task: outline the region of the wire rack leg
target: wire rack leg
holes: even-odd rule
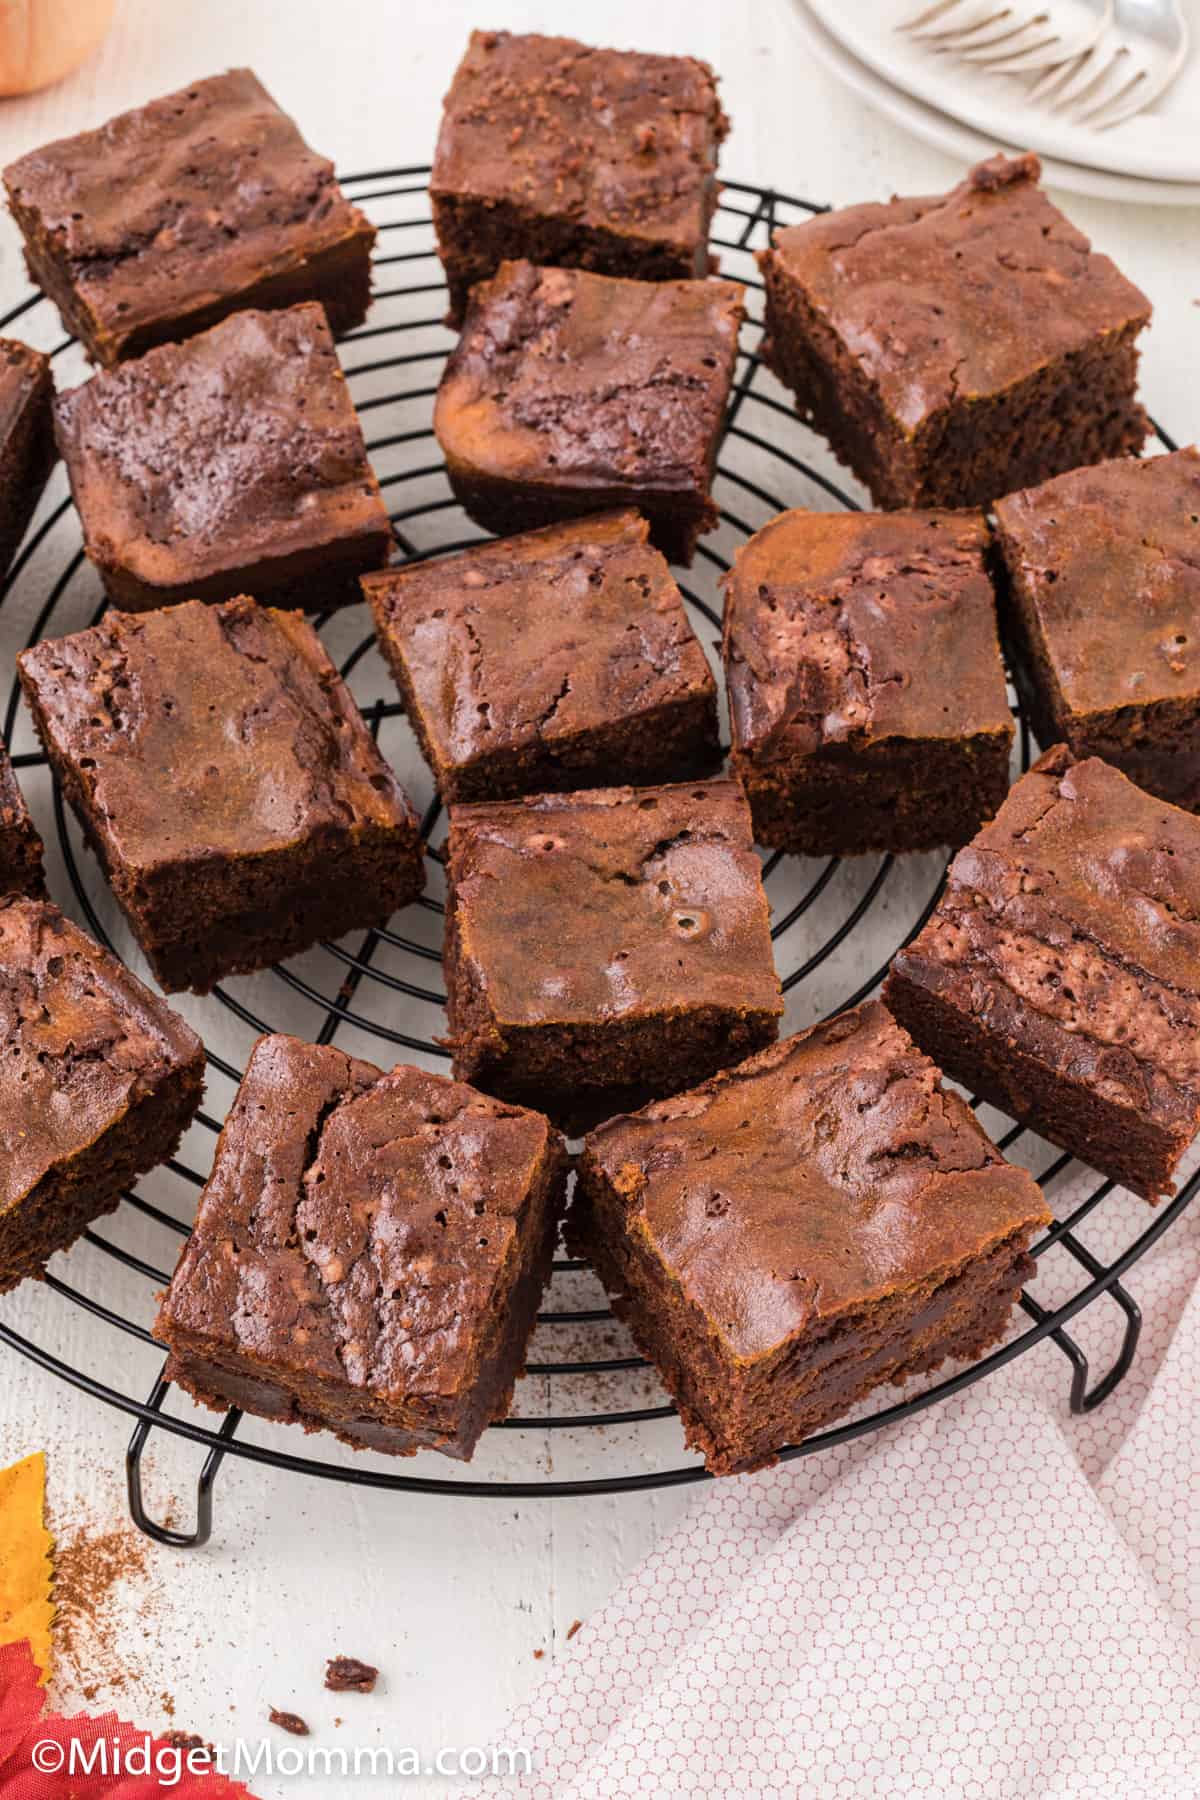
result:
[[[224,1448],[213,1448],[207,1456],[197,1481],[196,1528],[190,1532],[179,1531],[150,1517],[145,1508],[142,1479],[142,1456],[153,1427],[151,1420],[139,1418],[126,1452],[126,1473],[129,1510],[136,1527],[155,1541],[172,1548],[199,1548],[211,1539],[213,1518],[213,1493],[216,1477],[225,1456]],[[161,1374],[147,1399],[147,1406],[155,1412],[160,1412],[170,1384]],[[233,1439],[243,1415],[234,1407],[226,1414],[218,1435],[228,1443]]]
[[[1063,1326],[1055,1328],[1049,1335],[1072,1365],[1070,1399],[1071,1413],[1081,1414],[1092,1410],[1108,1398],[1127,1373],[1134,1360],[1142,1324],[1142,1313],[1136,1302],[1118,1280],[1106,1290],[1125,1315],[1125,1329],[1120,1350],[1109,1370],[1089,1387],[1090,1366],[1088,1358],[1078,1343]],[[1049,1315],[1030,1295],[1022,1294],[1021,1301],[1023,1308],[1036,1323],[1042,1323]]]

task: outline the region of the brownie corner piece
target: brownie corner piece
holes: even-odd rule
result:
[[[796,397],[797,407],[884,508],[987,506],[999,496],[1079,465],[1140,450],[1150,425],[1136,395],[1137,336],[1150,319],[1150,302],[1055,207],[1039,185],[1040,163],[1030,154],[989,159],[945,195],[852,206],[777,230],[759,258],[766,292],[764,361]]]
[[[1026,1170],[1007,1164],[966,1105],[880,1003],[874,1001],[781,1042],[690,1091],[606,1122],[587,1137],[567,1229],[568,1248],[596,1264],[614,1305],[677,1402],[688,1441],[715,1475],[759,1469],[885,1383],[901,1381],[951,1358],[972,1359],[1002,1335],[1023,1283],[1033,1273],[1030,1238],[1051,1219],[1040,1190]]]
[[[794,511],[780,515],[743,544],[725,581],[723,651],[731,718],[731,768],[744,782],[759,843],[807,856],[916,851],[965,843],[1000,804],[1006,791],[1014,730],[997,632],[995,595],[988,567],[990,536],[983,515],[962,510],[869,514]]]
[[[10,209],[23,237],[29,273],[57,306],[67,332],[81,340],[92,361],[108,366],[158,344],[191,336],[240,308],[288,306],[300,301],[318,300],[339,335],[362,323],[369,305],[374,226],[341,192],[331,162],[310,150],[296,127],[249,69],[235,69],[192,84],[83,133],[45,145],[9,165],[3,173]]]
[[[4,746],[0,742],[0,896],[14,892],[35,897],[44,894],[43,844],[13,773],[12,766]]]
[[[1145,459],[1124,457],[1081,468],[1000,499],[995,508],[998,542],[1006,569],[1005,600],[1018,680],[1037,737],[1043,748],[1065,742],[1077,757],[1101,756],[1147,790],[1192,812],[1200,811],[1200,450],[1193,446]]]
[[[17,340],[0,336],[0,581],[7,573],[52,470],[56,456],[52,420],[54,386],[49,356]]]
[[[113,605],[132,612],[189,600],[224,601],[249,592],[262,601],[323,611],[359,600],[359,574],[386,563],[393,543],[390,521],[324,311],[314,301],[279,310],[242,310],[181,343],[163,344],[62,394],[55,403],[55,429],[89,556]]]
[[[42,1272],[52,1254],[69,1246],[95,1218],[114,1209],[130,1184],[169,1158],[199,1107],[204,1085],[204,1046],[181,1018],[47,901],[10,894],[0,897],[0,1293]]]
[[[435,402],[434,427],[455,495],[474,521],[500,536],[614,507],[637,506],[647,517],[652,541],[670,561],[690,566],[698,538],[718,523],[711,490],[719,439],[735,367],[745,289],[731,280],[636,281],[514,259],[473,289],[461,338],[446,363]]]
[[[108,612],[97,625],[63,639],[42,641],[19,657],[19,676],[42,742],[140,945],[164,989],[207,991],[224,976],[266,967],[325,939],[380,923],[419,894],[425,881],[419,822],[313,628],[299,613],[268,608],[243,597],[217,605],[193,602],[145,613]],[[171,772],[171,805],[163,804],[163,769]]]
[[[169,1350],[168,1376],[211,1407],[238,1406],[267,1418],[330,1430],[355,1447],[405,1455],[426,1447],[469,1460],[484,1426],[507,1411],[549,1271],[566,1182],[565,1147],[544,1116],[488,1098],[448,1078],[406,1065],[385,1073],[334,1048],[270,1035],[256,1045],[218,1143],[213,1169],[154,1329]],[[263,1205],[261,1168],[272,1171],[271,1205]]]
[[[604,274],[650,280],[704,276],[709,271],[708,233],[717,198],[717,150],[728,129],[711,68],[694,58],[594,48],[563,37],[474,30],[446,97],[429,188],[438,243],[449,289],[451,318],[460,320],[470,287],[510,258],[588,268]]]
[[[885,987],[886,1004],[948,1075],[1101,1173],[1153,1202],[1170,1191],[1174,1169],[1200,1127],[1200,819],[1146,793],[1098,757],[1076,760],[1066,746],[1055,746],[1015,784],[997,816],[952,862],[942,899],[924,928],[894,959]]]
[[[769,915],[744,796],[737,782],[720,780],[652,788],[595,790],[451,807],[447,859],[446,973],[453,1073],[505,1098],[539,1106],[566,1129],[593,1122],[620,1107],[684,1088],[775,1038],[783,1006],[769,932]]]
[[[716,684],[666,561],[647,541],[647,521],[630,509],[549,527],[363,577],[380,645],[444,802],[508,799],[526,794],[712,775],[720,762]]]

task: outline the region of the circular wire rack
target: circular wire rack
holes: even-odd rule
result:
[[[565,1256],[557,1259],[513,1415],[494,1424],[469,1474],[445,1475],[432,1455],[412,1465],[353,1452],[297,1454],[294,1432],[229,1411],[215,1429],[196,1408],[176,1412],[149,1324],[211,1163],[214,1140],[256,1035],[283,1029],[387,1063],[409,1059],[445,1068],[441,974],[442,879],[437,797],[358,607],[316,621],[394,768],[422,800],[430,861],[430,891],[402,915],[351,942],[323,945],[283,967],[218,987],[213,997],[176,999],[206,1040],[209,1097],[176,1158],[127,1194],[115,1215],[0,1308],[0,1342],[136,1421],[126,1459],[133,1519],[156,1540],[185,1548],[210,1537],[215,1476],[228,1455],[306,1475],[399,1491],[513,1498],[614,1493],[704,1481],[703,1465],[683,1452],[673,1408],[611,1314],[591,1272]],[[342,186],[379,226],[375,295],[367,324],[341,341],[342,358],[403,555],[412,559],[465,547],[481,537],[451,495],[430,422],[440,367],[453,340],[441,323],[445,292],[426,199],[426,166],[348,176]],[[1122,1278],[1191,1201],[1200,1173],[1154,1213],[1143,1209],[1114,1253],[1098,1256],[1079,1231],[1114,1189],[988,1109],[980,1114],[1005,1152],[1033,1169],[1053,1203],[1057,1219],[1033,1250],[1040,1279],[1051,1258],[1058,1266],[1052,1296],[1022,1295],[1025,1323],[989,1354],[881,1405],[877,1399],[782,1455],[813,1455],[930,1406],[1050,1338],[1069,1360],[1071,1409],[1086,1411],[1109,1395],[1133,1361],[1142,1317]],[[861,503],[760,362],[761,296],[754,257],[774,228],[826,209],[772,190],[726,181],[711,240],[723,273],[747,283],[749,308],[714,486],[721,522],[680,584],[694,624],[711,649],[720,624],[718,583],[739,543],[787,506],[854,507]],[[809,860],[772,854],[762,862],[786,1004],[785,1030],[797,1030],[872,993],[896,950],[919,930],[941,894],[946,859],[933,856]],[[0,596],[5,651],[90,625],[105,608],[59,471]],[[96,937],[140,968],[138,955],[24,720],[14,679],[2,726],[26,791],[47,828],[50,884]],[[185,1531],[151,1517],[143,1499],[142,1456],[152,1431],[169,1432],[207,1451],[197,1484],[195,1523]],[[53,354],[59,387],[87,370],[49,302],[35,292],[0,319]],[[1066,1326],[1103,1295],[1119,1310],[1100,1375]],[[103,1369],[78,1366],[70,1315],[81,1308],[115,1336]],[[1016,693],[1009,689],[1018,723],[1014,767],[1026,769],[1034,752]],[[563,1475],[557,1445],[583,1446],[583,1472]]]

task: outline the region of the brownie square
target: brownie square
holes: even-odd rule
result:
[[[848,207],[775,232],[771,247],[759,256],[767,291],[763,360],[795,394],[798,409],[885,508],[987,506],[995,497],[1074,467],[1140,449],[1149,425],[1136,397],[1137,335],[1150,319],[1150,303],[1052,204],[1040,188],[1036,156],[982,162],[949,194]]]
[[[71,1244],[94,1219],[113,1210],[136,1179],[170,1157],[203,1098],[204,1056],[201,1041],[169,1007],[46,901],[9,894],[0,898],[0,1293],[41,1272],[50,1256]]]
[[[720,763],[715,682],[665,561],[647,542],[648,526],[639,513],[623,511],[556,526],[363,578],[381,646],[444,801],[474,801],[619,783],[640,784],[712,774]]]
[[[1022,1284],[1034,1271],[1029,1239],[1051,1219],[1038,1186],[1025,1170],[1007,1164],[962,1099],[942,1086],[937,1070],[877,1001],[789,1038],[690,1092],[602,1125],[586,1139],[568,1231],[569,1247],[595,1263],[622,1317],[676,1399],[689,1445],[700,1450],[714,1475],[757,1469],[886,1382],[897,1382],[952,1358],[973,1359],[1003,1333]]]
[[[733,769],[746,786],[758,842],[808,856],[920,850],[963,843],[993,814],[1006,793],[1013,727],[997,633],[994,594],[986,563],[990,535],[981,514],[936,511],[904,514],[814,513],[784,512],[743,545],[726,580],[723,650],[730,706]]]
[[[13,892],[36,896],[44,893],[43,845],[16,780],[6,751],[0,743],[0,895]]]
[[[1170,1191],[1172,1173],[1200,1123],[1200,820],[1147,794],[1099,758],[1076,761],[1064,745],[1050,751],[1014,786],[996,818],[952,863],[942,901],[924,929],[893,961],[884,996],[894,1013],[947,1074],[1096,1169],[1151,1201]]]
[[[259,1040],[218,1143],[214,1166],[154,1330],[171,1352],[166,1374],[205,1403],[331,1431],[353,1445],[405,1456],[425,1446],[468,1460],[485,1425],[507,1412],[550,1266],[567,1175],[563,1142],[538,1113],[503,1105],[441,1076],[403,1065],[386,1074],[333,1048],[272,1035]]]
[[[1147,790],[1190,810],[1200,810],[1200,451],[1189,448],[1143,461],[1125,458],[1078,470],[1001,500],[995,507],[999,542],[1007,569],[1009,623],[1017,646],[1019,684],[1036,734],[1043,747],[1065,741],[1077,757],[1102,756]]]
[[[705,276],[709,269],[708,233],[718,194],[717,149],[728,130],[710,67],[690,57],[654,55],[593,48],[567,38],[475,30],[446,97],[430,186],[434,220],[454,318],[460,319],[470,287],[511,257],[648,280]]]
[[[772,957],[767,908],[744,796],[735,781],[716,780],[693,785],[606,789],[450,807],[446,952],[449,1021],[454,1073],[508,1099],[536,1101],[556,1121],[570,1128],[605,1117],[621,1106],[680,1090],[775,1038],[783,1003]]]
[[[435,404],[434,426],[454,492],[472,519],[499,535],[617,506],[637,506],[649,520],[651,540],[670,560],[690,565],[697,538],[718,523],[709,491],[736,357],[744,289],[736,283],[720,280],[639,282],[513,261],[473,290],[461,339],[447,361]]]
[[[238,308],[288,306],[308,299],[322,302],[334,332],[342,333],[363,322],[370,300],[370,256],[376,229],[341,193],[331,163],[313,152],[251,71],[242,68],[206,79],[111,120],[101,128],[43,146],[3,170],[9,205],[23,236],[29,273],[58,307],[66,331],[81,340],[90,358],[106,366],[207,328]]]
[[[51,412],[54,389],[49,357],[17,340],[0,337],[0,579],[7,573],[53,468],[55,452]]]
[[[144,614],[109,613],[92,629],[37,645],[18,658],[21,683],[47,754],[148,960],[164,989],[207,991],[224,975],[261,968],[351,929],[379,924],[422,891],[423,867],[418,821],[313,629],[299,614],[268,609],[243,597],[215,607],[196,602]]]
[[[283,311],[242,311],[185,343],[161,346],[60,396],[55,405],[55,429],[83,529],[85,547],[113,604],[131,612],[189,599],[222,601],[250,591],[257,598],[322,610],[359,600],[358,575],[386,563],[393,542],[390,523],[322,307],[309,302]]]

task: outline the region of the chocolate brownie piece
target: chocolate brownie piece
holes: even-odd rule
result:
[[[0,895],[13,892],[36,896],[44,893],[43,845],[17,783],[6,751],[0,743]]]
[[[225,601],[243,593],[322,610],[359,600],[358,575],[386,563],[393,541],[389,519],[323,311],[315,302],[280,311],[242,311],[183,344],[163,345],[58,397],[54,427],[83,529],[85,547],[113,604],[132,611],[189,599]]]
[[[515,258],[649,280],[703,276],[709,271],[708,234],[717,199],[717,151],[728,129],[709,66],[692,58],[591,48],[568,38],[475,30],[446,97],[430,187],[439,250],[449,285],[452,317],[460,319],[470,285],[494,273],[502,260]]]
[[[446,952],[449,1021],[454,1073],[508,1099],[534,1101],[568,1127],[594,1122],[627,1104],[678,1091],[775,1038],[783,1005],[772,954],[760,865],[752,846],[749,812],[738,783],[716,780],[695,785],[607,789],[450,807]]]
[[[732,767],[745,783],[758,842],[809,855],[921,850],[964,843],[996,809],[1006,793],[1013,726],[996,628],[995,598],[986,563],[990,536],[981,514],[936,511],[880,515],[794,511],[780,515],[741,547],[725,585],[724,655],[732,726]]]
[[[647,283],[512,261],[473,290],[462,337],[446,363],[435,406],[434,424],[453,490],[471,518],[500,535],[616,506],[636,505],[649,520],[652,542],[673,561],[690,564],[697,539],[718,522],[710,491],[722,422],[733,376],[744,289],[734,282],[713,280]]]
[[[0,579],[7,573],[53,468],[55,457],[51,412],[54,389],[49,357],[17,340],[0,337]]]
[[[370,301],[370,256],[376,229],[341,193],[331,163],[313,152],[251,71],[241,68],[207,79],[110,120],[104,127],[46,145],[3,170],[9,205],[24,238],[29,273],[57,305],[67,332],[81,340],[92,360],[107,365],[205,329],[239,308],[287,306],[310,299],[322,302],[335,333],[361,324]]]
[[[619,782],[639,784],[711,774],[719,764],[716,685],[665,561],[648,543],[645,518],[626,510],[556,526],[363,578],[381,646],[444,801],[498,799]]]
[[[1192,448],[1142,461],[1125,458],[1078,470],[1004,499],[996,506],[998,538],[1007,569],[1009,621],[1018,650],[1018,680],[1037,736],[1044,747],[1065,741],[1077,757],[1096,755],[1120,768],[1142,787],[1192,811],[1200,810],[1200,451]]]
[[[244,597],[214,607],[195,602],[144,614],[109,613],[92,629],[37,645],[18,658],[21,682],[45,748],[145,955],[165,989],[207,991],[224,975],[266,967],[325,938],[383,922],[422,890],[423,865],[417,820],[315,632],[300,614],[259,607]]]
[[[1076,761],[1064,745],[1052,749],[1014,786],[997,817],[952,863],[944,896],[928,924],[892,964],[884,998],[898,1018],[947,1074],[1114,1180],[1153,1201],[1170,1190],[1174,1168],[1200,1127],[1200,820],[1148,795],[1099,758]]]
[[[50,1256],[71,1244],[94,1219],[114,1209],[132,1182],[170,1157],[200,1104],[204,1082],[204,1053],[200,1040],[172,1010],[48,902],[10,894],[0,897],[0,1293],[41,1272]]]
[[[1027,1171],[1007,1164],[962,1099],[942,1086],[937,1070],[877,1001],[775,1045],[690,1092],[602,1125],[586,1139],[568,1231],[569,1247],[595,1263],[622,1317],[677,1401],[688,1439],[716,1475],[759,1468],[885,1382],[899,1382],[950,1357],[973,1359],[1002,1334],[1022,1284],[1034,1271],[1029,1239],[1051,1219],[1039,1188]]]
[[[947,195],[853,206],[778,230],[760,259],[766,290],[764,360],[796,396],[798,408],[885,508],[975,506],[1078,465],[1140,449],[1149,425],[1136,397],[1137,335],[1150,319],[1150,303],[1052,204],[1040,188],[1036,156],[985,161]]]
[[[221,1135],[212,1172],[154,1330],[171,1351],[167,1376],[213,1407],[236,1406],[271,1419],[330,1429],[351,1445],[405,1456],[425,1446],[468,1460],[485,1425],[507,1412],[550,1266],[566,1180],[566,1152],[545,1118],[424,1070],[401,1066],[387,1074],[336,1049],[273,1035],[259,1040]]]

